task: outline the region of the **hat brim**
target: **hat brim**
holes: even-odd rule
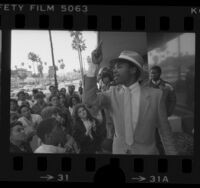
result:
[[[116,59],[112,59],[110,62],[110,65],[113,66],[117,63],[119,62],[122,63],[130,63],[135,65],[140,71],[141,75],[142,75],[144,71],[142,67],[138,66],[135,62],[128,60],[124,58],[114,58]]]

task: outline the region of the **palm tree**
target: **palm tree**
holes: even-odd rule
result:
[[[86,48],[85,39],[84,41],[82,32],[78,31],[72,31],[71,34],[72,39],[73,37],[72,46],[73,49],[78,51],[79,61],[80,65],[80,69],[81,73],[82,81],[84,84],[84,72],[83,67],[82,54],[82,50],[83,52]]]
[[[30,52],[29,51],[28,58],[29,59],[32,61],[33,65],[34,74],[36,74],[35,67],[35,63],[39,62],[38,61],[38,57],[39,59],[38,55],[34,54],[36,53]]]

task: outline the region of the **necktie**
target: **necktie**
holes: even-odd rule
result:
[[[131,99],[131,93],[129,89],[130,88],[124,87],[124,114],[125,112],[124,117],[125,133],[125,140],[127,144],[127,145],[131,146],[133,143],[133,135],[132,118],[132,109],[131,104],[132,106]]]

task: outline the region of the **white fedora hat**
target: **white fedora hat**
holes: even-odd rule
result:
[[[128,62],[132,63],[138,67],[142,75],[143,71],[144,60],[143,58],[140,54],[134,51],[122,51],[119,56],[120,57],[111,60],[111,64],[114,64],[118,62],[128,61]]]

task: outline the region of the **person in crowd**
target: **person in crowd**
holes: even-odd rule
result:
[[[60,105],[66,108],[69,108],[69,104],[67,102],[67,98],[65,94],[61,92],[59,95],[59,97]]]
[[[59,96],[57,95],[51,95],[49,98],[49,105],[52,106],[59,107],[60,105]]]
[[[72,84],[68,86],[68,94],[71,96],[73,96],[75,92],[75,88],[73,84]]]
[[[57,88],[53,85],[49,86],[49,88],[50,94],[46,96],[46,102],[49,103],[51,96],[54,96],[58,94]]]
[[[71,128],[70,128],[72,125],[72,120],[71,115],[69,109],[64,106],[63,103],[61,106],[60,101],[60,97],[57,95],[53,95],[55,96],[51,96],[50,99],[50,104],[55,107],[59,108],[61,112],[61,115],[67,123],[68,125],[68,129],[69,127],[71,131]]]
[[[150,70],[150,79],[148,83],[148,86],[153,88],[160,89],[164,92],[163,93],[165,100],[165,104],[167,112],[167,115],[170,116],[172,115],[176,105],[176,94],[174,89],[172,85],[168,82],[162,79],[161,78],[162,71],[160,67],[158,66],[152,66]]]
[[[18,113],[18,107],[19,109],[18,103],[16,99],[10,99],[10,113]]]
[[[81,100],[82,98],[83,91],[83,87],[82,84],[83,86],[82,80],[80,80],[79,85],[78,91],[80,98]]]
[[[163,98],[163,92],[160,90],[148,87],[141,87],[138,81],[143,72],[143,67],[144,61],[141,55],[134,51],[122,51],[119,57],[112,60],[114,67],[113,73],[116,86],[110,87],[109,91],[97,93],[97,83],[96,76],[103,57],[101,43],[92,53],[92,61],[89,65],[89,69],[85,78],[84,102],[89,105],[95,105],[101,107],[107,108],[111,113],[115,128],[115,132],[113,142],[113,148],[112,150],[113,154],[129,154],[154,155],[158,154],[158,150],[156,146],[155,135],[155,131],[157,126],[162,136],[164,147],[167,155],[177,155],[177,152],[172,134],[171,128],[169,124]]]
[[[40,91],[37,89],[33,89],[32,92],[32,101],[33,105],[36,104],[37,101],[35,97],[36,97],[36,94]]]
[[[70,101],[71,97],[75,96],[79,98],[80,98],[77,92],[75,92],[75,86],[73,85],[69,85],[68,88],[68,92],[66,96],[67,102],[69,105],[70,103]]]
[[[61,116],[61,112],[60,108],[53,106],[48,106],[44,108],[41,113],[41,116],[44,121],[44,119],[55,118],[58,122],[62,123],[64,122],[64,118]]]
[[[30,104],[33,105],[32,100],[31,94],[30,96],[29,93],[25,92],[25,97],[27,101],[30,101]]]
[[[36,153],[66,153],[67,151],[65,147],[65,139],[66,141],[65,133],[62,129],[58,121],[54,118],[50,118],[48,119],[42,120],[37,129],[37,135],[41,140],[41,145],[33,152]]]
[[[91,115],[87,108],[86,108],[84,104],[77,104],[74,111],[74,133],[73,135],[80,149],[80,153],[95,153],[99,151],[100,151],[101,137],[101,133],[98,121],[93,117]]]
[[[28,100],[27,101],[27,97],[24,91],[20,91],[17,95],[18,99],[18,106],[20,106],[24,104],[26,102],[28,102],[31,108],[32,106],[32,102]]]
[[[79,97],[77,96],[72,96],[70,99],[69,106],[69,110],[71,114],[72,115],[73,115],[74,107],[81,102]]]
[[[65,88],[61,88],[60,91],[60,93],[64,95],[65,97],[67,93],[67,92]]]
[[[75,153],[79,153],[79,149],[74,139],[71,135],[71,126],[72,126],[70,121],[66,121],[62,115],[62,112],[60,108],[52,106],[47,106],[49,107],[44,108],[41,114],[43,120],[47,119],[52,118],[56,119],[60,124],[62,128],[62,129],[65,133],[66,137],[66,145],[71,148],[71,152],[72,151]]]
[[[73,124],[72,126],[72,122],[73,123],[71,115],[69,108],[67,108],[66,99],[65,95],[61,94],[59,96],[59,102],[60,102],[58,107],[59,107],[62,113],[63,119],[64,117],[65,122],[68,126],[69,128],[70,126],[70,130],[68,130],[71,134]]]
[[[35,114],[39,114],[40,115],[42,110],[47,106],[46,102],[44,100],[44,94],[42,92],[38,92],[35,96],[36,103],[34,104],[32,108],[32,112]]]
[[[32,115],[31,110],[27,105],[23,105],[19,107],[19,112],[21,116],[21,117],[17,120],[21,122],[24,128],[25,132],[26,136],[27,135],[29,142],[30,140],[30,145],[33,151],[37,148],[39,144],[40,144],[37,136],[36,135],[36,131],[37,127],[42,120],[41,116],[37,114],[33,114]]]
[[[13,153],[32,153],[32,151],[30,147],[28,142],[27,141],[27,137],[25,133],[24,128],[21,122],[17,121],[18,122],[14,122],[10,124],[10,152]]]
[[[20,116],[18,112],[17,113],[13,112],[11,112],[10,115],[10,124],[18,121],[18,120]]]
[[[100,89],[101,91],[105,91],[109,90],[111,82],[113,81],[113,77],[112,72],[108,69],[104,70],[103,70],[100,77],[101,82]]]
[[[161,78],[162,71],[160,67],[156,65],[157,66],[152,66],[150,69],[150,77],[149,81],[145,83],[148,86],[152,88],[159,89],[163,91],[163,92],[165,103],[167,114],[167,116],[171,116],[173,113],[176,103],[176,96],[175,91],[173,87],[170,83],[167,82],[162,79]],[[165,154],[164,148],[159,133],[158,129],[156,129],[156,135],[155,133],[156,139],[157,148],[159,149],[160,154]]]

